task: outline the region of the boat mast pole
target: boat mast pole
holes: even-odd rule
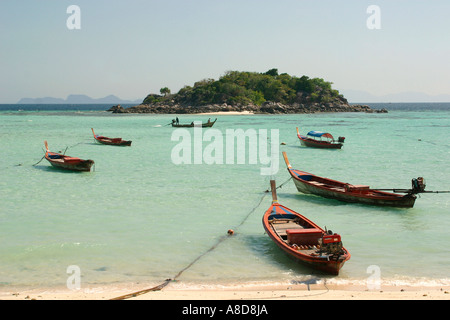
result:
[[[276,184],[275,180],[271,180],[270,183],[271,184],[272,198],[273,202],[277,202],[276,185]]]

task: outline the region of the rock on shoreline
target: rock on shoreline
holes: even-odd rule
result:
[[[311,103],[307,104],[295,103],[291,105],[286,105],[276,102],[266,101],[261,106],[253,105],[239,105],[217,104],[201,106],[186,106],[175,104],[171,105],[165,104],[142,104],[127,108],[123,108],[120,104],[112,107],[107,111],[114,113],[141,113],[164,114],[193,114],[219,112],[243,112],[245,111],[257,114],[297,114],[306,113],[329,112],[346,112],[387,113],[387,109],[376,110],[372,109],[367,105],[353,105],[342,103],[343,104],[321,103]]]

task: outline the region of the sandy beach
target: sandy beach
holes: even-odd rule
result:
[[[222,112],[218,112],[202,113],[198,113],[198,115],[222,115],[220,116],[227,115],[254,115],[255,113],[248,111],[220,111]]]
[[[193,300],[197,301],[206,300],[229,300],[233,301],[254,300],[450,300],[450,286],[421,287],[405,285],[387,286],[382,286],[378,289],[370,290],[363,286],[312,284],[289,285],[243,287],[205,288],[186,288],[182,286],[174,286],[168,285],[161,290],[153,291],[146,291],[153,286],[133,285],[123,286],[93,287],[88,289],[70,290],[66,288],[39,289],[10,291],[3,289],[0,293],[0,300],[174,300]]]

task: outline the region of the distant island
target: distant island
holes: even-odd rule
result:
[[[226,72],[219,80],[205,79],[194,83],[194,86],[185,86],[174,95],[168,87],[161,88],[160,94],[150,94],[138,105],[128,108],[124,108],[119,105],[114,106],[108,110],[114,113],[148,113],[171,114],[187,114],[221,112],[244,112],[277,114],[327,112],[387,112],[387,110],[374,110],[366,105],[351,105],[338,90],[332,89],[332,83],[319,78],[310,78],[306,76],[299,77],[291,76],[286,73],[279,74],[277,69],[271,69],[264,73],[233,71]]]
[[[24,98],[20,100],[17,104],[133,104],[140,103],[140,100],[128,101],[130,100],[123,100],[113,95],[109,95],[103,98],[94,99],[86,95],[76,94],[72,94],[65,99],[49,97],[39,98]]]

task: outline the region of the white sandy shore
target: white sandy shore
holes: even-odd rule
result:
[[[133,285],[125,287],[93,287],[89,289],[71,290],[66,288],[54,289],[41,289],[10,291],[3,289],[0,293],[0,300],[110,300],[119,298],[118,300],[229,300],[237,301],[242,300],[450,300],[450,286],[425,287],[406,286],[383,286],[376,290],[369,290],[363,286],[333,285],[316,284],[308,285],[304,284],[255,287],[194,288],[186,288],[169,285],[158,291],[150,291],[139,295],[139,291],[148,289],[153,286],[146,287],[142,285]],[[122,296],[137,293],[134,297],[121,298]]]
[[[244,111],[240,112],[236,111],[226,111],[224,112],[218,112],[202,113],[198,113],[198,115],[254,115],[254,113],[249,111]]]

